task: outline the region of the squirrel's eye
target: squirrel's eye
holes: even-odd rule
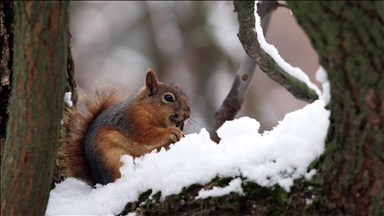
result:
[[[174,99],[172,95],[171,94],[167,94],[164,96],[164,100],[168,102],[174,102]]]

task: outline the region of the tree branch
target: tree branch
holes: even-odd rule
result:
[[[233,120],[238,111],[240,110],[250,86],[257,64],[247,55],[245,55],[244,59],[236,75],[232,86],[228,94],[220,108],[215,112],[213,120],[209,130],[211,140],[216,141],[214,142],[219,143],[220,139],[215,131],[227,120]],[[276,9],[278,5],[278,1],[265,1],[258,5],[258,13],[261,18],[261,25],[263,30],[264,36],[268,28],[269,23],[272,13],[272,11]],[[255,22],[253,16],[253,27]]]
[[[260,69],[265,72],[268,76],[278,83],[284,87],[295,97],[300,100],[311,102],[318,99],[316,92],[308,87],[305,83],[298,80],[282,69],[269,54],[266,53],[260,46],[260,44],[257,39],[257,34],[255,30],[254,3],[254,1],[234,1],[235,9],[237,11],[239,23],[239,30],[238,37],[243,46],[244,49],[248,56],[259,65]],[[263,5],[264,3],[260,4]]]

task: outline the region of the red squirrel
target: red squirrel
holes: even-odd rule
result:
[[[119,169],[122,165],[120,161],[121,155],[129,154],[133,157],[139,157],[155,149],[159,150],[163,147],[168,150],[170,144],[177,142],[183,137],[183,126],[191,116],[190,103],[184,93],[179,89],[178,85],[172,85],[157,81],[155,73],[149,68],[145,80],[145,86],[132,96],[126,99],[118,98],[116,89],[97,91],[95,96],[81,99],[85,106],[86,111],[75,109],[69,109],[64,116],[64,122],[71,122],[70,130],[62,139],[62,143],[58,152],[58,165],[61,175],[65,177],[74,177],[82,179],[93,185],[98,184],[107,184],[121,177]]]

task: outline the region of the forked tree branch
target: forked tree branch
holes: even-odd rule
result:
[[[228,94],[220,108],[215,112],[213,120],[209,130],[211,140],[216,141],[214,142],[219,143],[220,139],[215,131],[227,120],[233,120],[238,111],[240,110],[250,86],[257,64],[247,55],[245,55],[244,59],[236,75],[232,86]],[[278,1],[264,1],[258,4],[258,13],[261,18],[261,25],[263,30],[264,36],[267,30],[272,13],[278,6]],[[253,28],[255,23],[254,16],[253,18]],[[242,22],[239,17],[239,23]],[[238,12],[236,8],[234,10]]]
[[[239,23],[239,30],[238,37],[243,46],[244,49],[248,56],[259,65],[260,69],[265,72],[268,76],[278,83],[284,87],[295,97],[300,100],[303,100],[308,102],[312,102],[318,99],[318,96],[315,91],[309,88],[304,82],[300,81],[292,76],[281,68],[271,56],[264,51],[261,47],[259,42],[257,38],[257,34],[255,30],[254,1],[234,1],[235,10],[237,11]],[[263,2],[261,5],[265,4]]]

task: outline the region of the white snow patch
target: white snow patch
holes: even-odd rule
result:
[[[261,25],[260,24],[260,17],[257,13],[257,2],[255,5],[255,11],[254,13],[256,21],[255,24],[255,29],[257,34],[258,42],[259,42],[262,49],[272,57],[281,68],[292,76],[301,81],[305,83],[311,89],[312,89],[320,96],[321,92],[319,88],[313,83],[309,80],[309,78],[300,68],[291,66],[291,65],[284,60],[279,54],[277,49],[272,45],[267,43],[264,36]]]
[[[206,190],[202,189],[199,193],[197,197],[194,199],[204,199],[209,197],[222,196],[228,194],[232,192],[235,192],[242,195],[243,193],[243,191],[241,185],[241,180],[240,178],[236,178],[229,183],[229,185],[223,188],[214,186],[211,190]]]
[[[312,204],[313,200],[308,198],[305,199],[307,205],[308,205]]]
[[[311,169],[310,172],[306,173],[305,173],[304,177],[305,175],[306,180],[310,180],[316,173],[316,170],[315,169]]]
[[[71,98],[72,92],[65,92],[64,98],[64,102],[67,107],[72,107],[73,103],[71,100]]]
[[[324,101],[326,105],[327,104],[329,103],[331,98],[330,89],[330,82],[329,82],[326,70],[320,65],[318,70],[316,72],[316,80],[320,83],[322,84],[323,92],[321,96],[321,97]]]
[[[326,72],[324,68],[321,66],[319,66],[318,70],[317,70],[315,75],[316,79],[319,83],[323,83],[327,81],[328,81],[328,77]]]
[[[211,141],[205,128],[198,133],[188,135],[175,144],[166,152],[163,148],[159,153],[154,152],[134,160],[131,156],[125,155],[120,159],[125,163],[121,168],[122,177],[115,182],[107,185],[98,185],[93,188],[79,180],[68,178],[59,184],[51,191],[46,214],[51,215],[115,215],[121,212],[127,202],[135,201],[142,192],[152,188],[153,194],[160,190],[163,197],[179,193],[183,188],[195,183],[206,184],[214,177],[242,176],[248,181],[256,182],[260,185],[269,187],[277,184],[289,191],[294,179],[304,177],[308,178],[315,174],[313,170],[307,172],[307,166],[324,152],[324,141],[329,123],[329,111],[324,108],[325,104],[323,100],[319,99],[303,108],[287,114],[283,120],[271,131],[259,134],[259,123],[254,119],[246,117],[227,122],[217,131],[222,140],[219,145]],[[234,191],[241,192],[238,180],[234,180],[231,185],[221,191],[229,192]],[[220,189],[216,189],[208,193],[219,193]],[[201,192],[203,197],[205,192]]]
[[[313,199],[315,198],[315,195],[312,195],[311,198],[306,198],[305,201],[306,199],[306,204],[309,205],[313,203]]]

